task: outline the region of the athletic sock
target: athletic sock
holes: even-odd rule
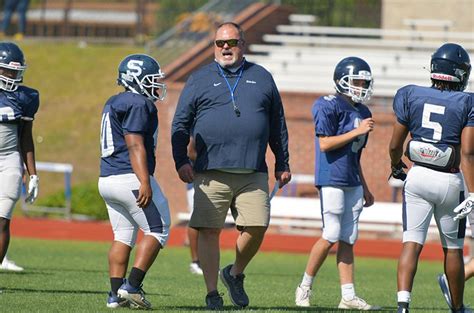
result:
[[[355,296],[355,290],[353,282],[348,284],[345,284],[341,285],[341,294],[343,299],[347,301],[348,301],[352,300]]]
[[[144,279],[146,272],[145,272],[138,268],[134,267],[133,266],[130,272],[128,281],[130,285],[135,288],[139,288],[141,285]]]
[[[398,291],[397,294],[397,302],[400,303],[405,303],[409,304],[411,301],[411,292],[407,291]]]
[[[308,287],[310,288],[312,287],[315,276],[311,276],[309,275],[305,272],[303,276],[302,281],[300,285],[300,286],[304,287]]]
[[[123,278],[119,277],[110,277],[111,290],[113,294],[117,295],[118,290],[121,286],[123,283]]]

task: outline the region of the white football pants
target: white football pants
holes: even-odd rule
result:
[[[140,183],[135,174],[124,174],[99,178],[99,192],[104,200],[108,210],[109,218],[114,234],[114,240],[121,242],[131,247],[135,246],[138,229],[141,229],[145,235],[150,235],[156,238],[160,243],[163,248],[166,243],[169,235],[170,217],[168,202],[160,188],[154,177],[150,176],[150,182],[153,194],[151,203],[147,207],[143,209],[137,206],[136,201],[138,194]]]

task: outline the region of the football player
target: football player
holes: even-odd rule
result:
[[[438,48],[431,57],[431,87],[408,85],[398,90],[394,98],[393,107],[396,117],[389,149],[391,161],[392,175],[405,181],[403,192],[403,246],[398,265],[398,312],[408,312],[414,277],[416,273],[418,260],[425,241],[430,221],[433,215],[437,224],[444,253],[444,269],[449,285],[451,312],[471,312],[463,306],[464,280],[463,249],[466,224],[466,217],[471,209],[469,205],[474,199],[474,193],[470,193],[464,201],[464,184],[460,168],[461,164],[468,190],[474,190],[474,113],[473,98],[463,91],[467,85],[471,68],[470,59],[464,48],[457,44],[447,43]],[[402,160],[404,142],[409,133],[411,138],[407,145],[405,154],[414,164],[406,175],[403,170],[405,166]]]
[[[356,57],[346,57],[336,65],[333,78],[337,94],[321,97],[315,102],[312,109],[315,129],[316,163],[315,183],[320,193],[321,206],[323,218],[323,228],[322,237],[313,245],[303,278],[295,293],[295,302],[297,306],[309,307],[313,281],[333,245],[338,242],[337,263],[341,286],[341,299],[338,308],[343,309],[368,310],[381,309],[367,303],[356,295],[354,284],[354,258],[353,247],[358,237],[358,220],[364,206],[368,207],[373,204],[374,198],[366,184],[360,163],[362,149],[366,146],[368,135],[374,128],[374,122],[371,112],[365,104],[370,98],[372,93],[373,81],[371,70],[369,66],[363,59]]]
[[[99,191],[106,204],[114,235],[114,240],[109,252],[109,269],[111,289],[106,307],[113,308],[129,305],[134,308],[150,309],[152,305],[145,298],[142,288],[142,283],[146,274],[160,251],[166,244],[169,232],[170,218],[168,202],[153,175],[155,170],[155,151],[158,129],[158,119],[155,101],[165,99],[166,87],[162,80],[164,75],[157,61],[148,55],[140,54],[132,54],[123,59],[118,68],[118,84],[124,87],[125,91],[111,97],[106,103],[102,113],[101,134],[100,138],[101,156]],[[131,251],[135,244],[139,228],[145,235],[138,247],[133,265],[127,279],[125,279]]]
[[[16,44],[9,42],[0,42],[0,259],[3,260],[7,251],[10,239],[10,221],[13,209],[20,196],[24,164],[29,175],[27,202],[33,203],[38,195],[39,179],[36,172],[34,143],[32,135],[33,121],[39,106],[39,94],[37,90],[21,85],[26,65],[22,50]]]

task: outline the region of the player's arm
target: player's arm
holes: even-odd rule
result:
[[[359,170],[361,183],[363,188],[364,206],[365,207],[369,207],[374,204],[374,197],[372,193],[370,191],[368,185],[366,181],[363,172],[362,167],[359,163]]]
[[[37,175],[35,160],[35,151],[33,137],[32,133],[33,121],[22,121],[20,137],[20,149],[22,157],[29,175],[28,194],[26,200],[27,202],[32,203],[34,202],[38,195],[39,189],[39,179]]]
[[[147,162],[146,149],[145,149],[143,136],[139,134],[127,133],[125,137],[126,144],[128,149],[132,168],[135,174],[140,182],[140,186],[137,199],[137,204],[140,208],[144,208],[148,206],[151,201],[152,197],[152,190],[150,185],[150,181]]]
[[[23,121],[22,126],[20,142],[21,147],[20,148],[23,159],[27,170],[29,175],[37,175],[36,169],[35,160],[35,151],[33,138],[32,133],[33,121]]]
[[[474,127],[465,127],[462,132],[461,137],[461,168],[463,172],[464,178],[469,192],[469,196],[460,204],[455,208],[454,207],[454,212],[457,214],[454,219],[457,220],[465,218],[474,208]]]
[[[468,188],[469,192],[474,193],[474,127],[464,127],[461,138],[461,166],[466,184]]]
[[[340,148],[351,142],[359,136],[364,135],[372,131],[374,127],[374,121],[372,118],[368,118],[361,121],[360,125],[356,128],[346,133],[340,135],[332,136],[326,136],[318,135],[320,148],[322,152],[326,152]]]
[[[403,169],[407,167],[406,166],[401,159],[403,154],[403,148],[406,137],[408,136],[409,130],[406,126],[396,121],[394,125],[391,140],[389,146],[389,153],[391,161],[391,176],[398,179],[405,180],[406,175]]]

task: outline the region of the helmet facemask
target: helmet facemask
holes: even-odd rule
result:
[[[127,71],[127,73],[121,73],[117,82],[128,90],[135,93],[143,95],[153,101],[161,100],[161,101],[165,98],[166,94],[166,84],[158,81],[162,79],[166,76],[160,69],[158,73],[152,74],[144,75],[140,81],[139,77]]]
[[[348,96],[355,102],[364,104],[369,101],[373,92],[373,81],[371,73],[369,71],[365,71],[361,70],[358,74],[350,74],[342,76],[336,83],[335,87],[337,91],[343,94]],[[353,81],[360,80],[365,81],[364,86],[361,87]]]
[[[23,76],[26,66],[21,65],[20,63],[15,62],[11,62],[8,64],[0,63],[0,89],[11,92],[17,90],[18,86],[23,80]]]
[[[158,81],[166,76],[161,71],[156,74],[152,74],[144,76],[140,83],[138,84],[145,95],[149,98],[154,101],[158,100],[163,101],[166,95],[166,84],[160,82]]]

